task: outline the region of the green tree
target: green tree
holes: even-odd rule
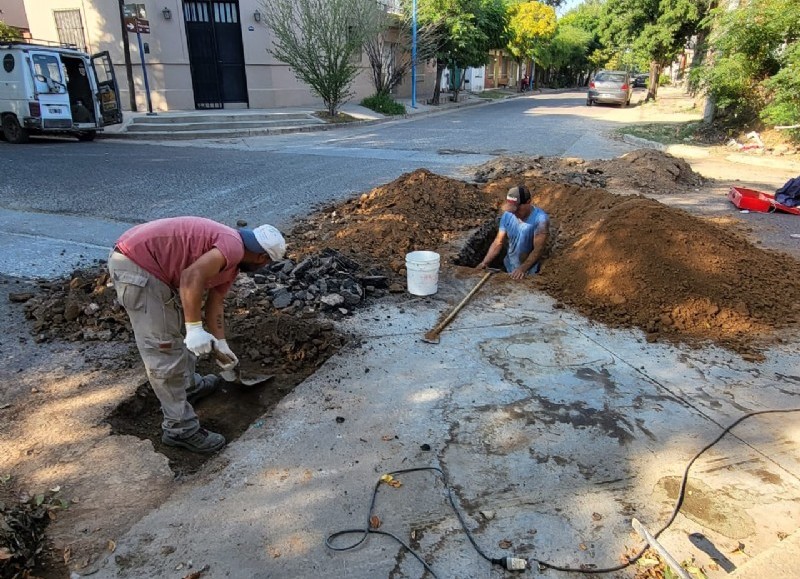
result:
[[[716,104],[717,110],[727,122],[742,125],[757,118],[762,110],[761,117],[769,122],[783,122],[797,103],[796,81],[791,75],[797,71],[798,50],[795,46],[800,38],[800,5],[794,0],[753,0],[733,10],[719,8],[713,11],[709,19],[714,25],[709,38],[712,61],[706,63],[697,71],[703,87]]]
[[[600,0],[587,0],[567,13],[558,22],[559,27],[564,26],[572,26],[580,29],[590,34],[591,38],[587,47],[587,70],[580,77],[579,84],[585,84],[592,72],[601,68],[606,64],[608,57],[604,44],[600,41],[600,31],[603,12],[603,6]]]
[[[650,62],[650,81],[648,87],[648,99],[656,98],[660,72],[663,67],[671,62],[684,48],[690,37],[696,33],[706,15],[706,4],[693,0],[607,0],[601,22],[601,40],[617,57],[617,62],[632,64],[635,59],[645,59]],[[632,55],[627,55],[626,51],[633,51]]]
[[[375,28],[376,19],[375,12],[382,10],[374,0],[261,0],[265,25],[273,34],[272,45],[268,50],[274,57],[288,65],[299,80],[308,85],[313,93],[322,99],[329,115],[336,116],[341,105],[354,96],[350,88],[360,70],[360,57],[366,40],[384,31]]]
[[[781,67],[777,74],[765,81],[764,85],[771,99],[761,113],[761,118],[766,122],[773,125],[792,126],[791,133],[795,140],[800,140],[800,41],[796,40],[792,44],[788,45],[781,59]]]
[[[3,21],[0,21],[0,41],[8,41],[19,40],[21,37],[17,29],[7,24]]]
[[[592,34],[581,28],[567,24],[559,24],[555,36],[545,48],[546,56],[542,61],[548,63],[551,70],[551,84],[555,83],[558,86],[573,86],[581,83],[592,66],[588,57],[593,38]]]
[[[436,51],[437,73],[432,103],[438,105],[441,88],[441,74],[450,65],[456,74],[471,66],[481,66],[487,62],[489,49],[500,47],[495,44],[502,35],[505,13],[502,0],[418,0],[418,20],[421,25],[435,28],[442,40]],[[411,1],[406,0],[404,4],[406,11],[410,10]],[[455,82],[457,99],[460,82]]]
[[[535,66],[537,56],[541,59],[549,56],[545,46],[555,34],[556,28],[556,21],[555,10],[551,7],[536,1],[529,1],[512,5],[509,10],[508,33],[509,39],[507,48],[520,62],[525,59],[532,61],[534,67],[532,76],[535,82],[536,75]]]

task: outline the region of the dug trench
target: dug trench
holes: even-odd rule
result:
[[[229,340],[245,372],[274,375],[269,383],[249,389],[231,384],[195,406],[202,424],[235,440],[247,429],[263,427],[273,406],[343,347],[359,348],[361,337],[342,334],[336,321],[381,300],[405,300],[405,254],[415,250],[435,250],[442,256],[441,285],[457,279],[478,281],[480,274],[473,269],[495,235],[499,209],[509,186],[523,184],[533,191],[533,201],[551,215],[551,235],[541,274],[518,283],[501,274],[492,281],[496,292],[513,283],[553,296],[556,308],[569,308],[595,322],[641,332],[642,339],[698,347],[715,343],[756,363],[770,345],[798,329],[798,314],[791,302],[774,297],[799,295],[800,265],[793,257],[756,246],[738,231],[670,207],[639,194],[616,194],[606,189],[619,179],[627,192],[632,184],[647,183],[651,193],[693,191],[704,181],[680,160],[658,152],[635,152],[617,160],[592,162],[539,158],[497,160],[478,169],[473,184],[454,180],[420,169],[340,204],[325,206],[287,233],[287,258],[255,273],[240,276],[225,303]],[[67,280],[41,281],[30,291],[12,296],[30,323],[31,348],[57,347],[84,355],[96,374],[110,377],[143,374],[126,315],[116,301],[103,264],[76,272]],[[173,477],[193,476],[209,457],[165,447],[160,440],[160,409],[148,383],[140,381],[132,394],[107,410],[101,422],[116,438],[147,441],[142,453],[163,453]],[[71,568],[87,567],[107,545],[98,536],[79,536],[63,521],[80,516],[83,503],[76,503],[58,521],[56,548],[71,548],[72,558],[63,557]],[[76,441],[38,453],[15,449],[29,475],[60,461],[81,462],[82,444]],[[104,516],[119,520],[105,525],[119,534],[169,493],[167,488],[146,505],[111,497],[126,504]],[[3,429],[2,436],[10,440],[30,424],[25,415],[33,406],[22,401]],[[60,474],[60,492],[69,496],[76,475]],[[92,492],[121,494],[119,488],[104,490],[98,479]],[[213,362],[200,360],[199,372],[213,372]],[[46,425],[53,430],[68,428],[69,420]],[[130,458],[123,455],[112,459],[120,464]],[[112,348],[114,356],[94,354]],[[90,462],[80,468],[99,468]]]

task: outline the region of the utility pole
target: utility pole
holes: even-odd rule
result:
[[[129,91],[130,106],[132,112],[136,112],[137,108],[131,58],[128,32],[125,23],[124,4],[124,0],[118,0],[120,21],[122,34],[122,40],[126,73]]]
[[[416,75],[417,53],[417,0],[413,0],[412,9],[412,55],[411,78],[412,85],[411,89],[412,93],[411,100],[411,107],[416,109]]]

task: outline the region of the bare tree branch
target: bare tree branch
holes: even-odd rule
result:
[[[354,96],[350,88],[361,68],[357,61],[366,40],[380,32],[373,27],[376,20],[375,12],[382,12],[375,0],[261,0],[261,6],[264,12],[264,25],[272,34],[272,45],[266,49],[277,59],[289,65],[298,80],[308,85],[313,93],[322,99],[330,115],[335,117],[341,105]]]

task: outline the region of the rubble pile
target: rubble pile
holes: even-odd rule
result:
[[[629,189],[657,193],[681,193],[703,185],[704,178],[693,171],[684,160],[663,152],[651,149],[638,149],[615,159],[590,161],[574,158],[534,157],[504,157],[490,161],[479,167],[473,175],[477,183],[487,183],[506,178],[518,176],[529,177],[542,177],[554,182],[588,188],[606,188]]]
[[[233,300],[240,300],[244,297],[263,295],[262,305],[268,304],[285,314],[308,315],[321,311],[347,315],[368,297],[381,297],[389,293],[389,279],[378,270],[372,269],[363,271],[359,263],[332,249],[324,249],[321,253],[308,256],[297,263],[288,259],[271,264],[262,270],[247,277],[240,276],[235,286]]]
[[[48,341],[58,338],[70,341],[116,340],[125,341],[131,339],[132,333],[127,316],[116,298],[116,292],[108,285],[109,279],[108,273],[102,267],[89,270],[76,271],[69,280],[38,281],[39,292],[35,295],[11,296],[12,301],[24,302],[24,310],[26,318],[32,321],[32,333],[37,343]]]
[[[485,168],[485,177],[495,179],[479,187],[418,169],[358,197],[323,209],[297,225],[287,237],[290,257],[253,274],[240,276],[229,299],[229,326],[238,326],[242,348],[263,339],[263,334],[248,339],[245,320],[248,316],[265,317],[280,311],[283,319],[309,320],[319,315],[336,318],[350,313],[370,298],[404,291],[405,254],[420,248],[440,252],[444,270],[453,263],[470,266],[480,259],[491,236],[507,188],[521,183],[533,190],[533,200],[551,215],[551,239],[542,273],[526,283],[532,283],[589,318],[615,327],[638,327],[648,338],[697,343],[711,341],[739,352],[748,352],[778,329],[796,327],[800,321],[790,301],[776,297],[797,295],[800,265],[788,256],[760,249],[732,231],[640,195],[618,195],[585,184],[625,177],[628,183],[647,182],[663,194],[687,189],[700,180],[683,161],[657,151],[641,150],[611,161],[534,158],[495,162]],[[42,292],[25,305],[39,341],[59,335],[70,340],[131,339],[126,316],[116,303],[101,271],[79,274],[66,283],[42,284]],[[585,174],[590,181],[566,184],[540,177],[547,171]],[[468,237],[477,231],[485,237],[483,246],[462,250]]]

